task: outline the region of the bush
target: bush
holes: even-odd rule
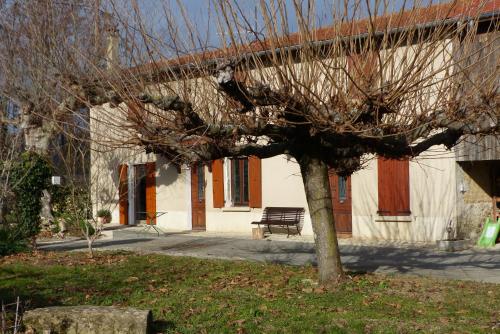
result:
[[[0,226],[0,256],[3,256],[27,250],[27,244],[26,239],[23,238],[19,229],[13,228],[5,226]]]
[[[95,229],[92,224],[87,221],[80,221],[80,227],[82,231],[82,233],[86,234],[86,231],[88,231],[88,236],[92,236],[95,235],[96,232]]]
[[[40,200],[42,195],[42,191],[49,186],[49,179],[51,175],[51,167],[49,162],[39,154],[32,152],[24,152],[20,157],[18,161],[12,165],[10,182],[16,198],[16,212],[19,222],[18,227],[20,231],[20,238],[25,239],[36,237],[40,230],[40,213],[42,205]]]
[[[93,216],[89,208],[91,207],[90,202],[88,189],[84,186],[69,184],[70,185],[58,186],[53,186],[51,190],[52,200],[52,211],[56,221],[64,221],[69,234],[77,236],[82,236],[82,232],[85,235],[86,221]],[[89,230],[92,234],[94,230],[93,228]]]

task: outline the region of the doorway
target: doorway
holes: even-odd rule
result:
[[[351,187],[351,177],[345,177],[339,176],[332,172],[330,172],[329,177],[330,187],[332,195],[332,205],[336,230],[339,237],[352,237],[352,210]]]
[[[119,166],[119,220],[121,225],[134,225],[146,219],[146,212],[152,213],[156,214],[156,166],[155,161],[143,164],[123,164]]]
[[[205,171],[204,164],[199,164],[194,164],[191,168],[191,189],[192,223],[192,230],[206,230],[206,216],[205,193]]]

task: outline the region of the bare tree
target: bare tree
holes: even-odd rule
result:
[[[58,161],[58,175],[64,175],[60,189],[64,197],[61,207],[56,207],[56,220],[59,225],[59,230],[66,229],[80,230],[82,236],[87,240],[88,254],[91,259],[94,255],[94,242],[101,237],[104,227],[104,222],[97,217],[97,211],[102,210],[112,211],[114,204],[109,199],[114,197],[115,193],[107,193],[114,190],[107,184],[110,168],[116,170],[119,164],[112,159],[104,161],[108,168],[94,168],[94,172],[90,174],[88,168],[81,169],[81,164],[90,164],[90,141],[80,139],[89,135],[88,129],[82,129],[76,126],[76,121],[66,124],[64,134],[61,138],[65,141],[54,146],[55,157]],[[70,133],[74,135],[68,137]]]
[[[22,142],[18,132],[16,131],[15,127],[0,123],[0,228],[5,222],[5,215],[9,206],[12,206],[12,199],[13,195],[11,187],[10,177],[11,163],[17,159],[22,147]],[[1,117],[5,119],[11,119],[15,117],[16,109],[14,105],[10,103],[8,99],[0,97],[0,109]]]
[[[53,135],[64,131],[63,127],[84,104],[79,102],[73,91],[68,92],[68,88],[85,85],[95,74],[103,69],[105,50],[104,23],[98,19],[103,15],[94,5],[94,1],[89,0],[69,1],[27,1],[22,0],[4,2],[0,17],[0,93],[21,108],[17,119],[2,119],[2,123],[17,124],[24,137],[25,149],[48,156]]]
[[[21,1],[2,1],[0,5],[0,94],[20,111],[12,117],[0,114],[0,128],[9,127],[14,129],[17,136],[21,136],[22,145],[16,145],[17,153],[23,150],[32,151],[50,159],[59,173],[68,172],[67,177],[81,177],[88,169],[88,163],[76,156],[71,167],[79,171],[69,170],[64,162],[71,158],[68,152],[62,152],[59,146],[68,141],[80,145],[88,144],[89,135],[88,110],[87,105],[75,94],[75,88],[84,87],[101,71],[106,68],[106,41],[108,21],[104,12],[100,11],[100,3],[92,0],[64,1]],[[47,220],[53,220],[48,192],[44,191],[45,195],[41,215]]]
[[[176,8],[165,5],[162,35],[155,35],[139,5],[133,0],[127,5],[133,15],[127,16],[120,9],[114,13],[129,47],[125,50],[128,63],[141,65],[104,72],[92,72],[96,76],[87,85],[65,84],[66,90],[87,105],[105,105],[95,116],[107,133],[94,136],[110,147],[144,147],[147,152],[155,152],[178,164],[232,157],[255,155],[264,158],[285,154],[291,155],[300,166],[313,227],[321,282],[331,282],[344,278],[339,254],[327,172],[332,168],[338,175],[348,175],[363,167],[364,160],[373,155],[397,159],[415,157],[436,144],[451,148],[465,134],[498,134],[500,129],[498,101],[498,20],[494,13],[498,9],[493,1],[460,1],[435,5],[415,2],[398,7],[388,1],[347,1],[329,8],[328,16],[333,20],[328,28],[319,28],[315,1],[261,1],[259,9],[262,31],[255,28],[255,20],[234,1],[220,0],[211,1],[212,24],[216,24],[221,36],[218,48],[212,48],[202,32],[211,29],[194,24],[179,0]],[[489,41],[476,48],[479,33],[489,35]],[[484,69],[474,65],[489,59],[496,65]],[[68,105],[55,94],[53,99],[64,109]]]

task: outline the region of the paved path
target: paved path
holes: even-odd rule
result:
[[[342,260],[346,268],[350,270],[383,273],[398,273],[443,278],[481,281],[495,283],[500,283],[500,245],[490,250],[474,249],[451,253],[438,251],[430,247],[401,247],[392,245],[358,245],[350,243],[340,246]],[[311,242],[253,240],[231,237],[202,236],[195,233],[168,233],[159,237],[155,235],[124,232],[115,232],[113,239],[95,241],[96,249],[117,250],[126,250],[158,253],[179,256],[190,256],[206,258],[213,258],[251,260],[296,265],[315,264],[314,246]],[[47,242],[40,245],[40,249],[51,250],[81,250],[86,248],[86,240],[76,241]]]

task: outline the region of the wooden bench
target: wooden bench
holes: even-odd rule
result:
[[[288,232],[287,237],[288,238],[290,234],[290,225],[295,225],[296,228],[299,235],[301,235],[300,232],[299,225],[303,219],[305,210],[300,207],[265,207],[261,220],[252,222],[251,224],[257,224],[260,229],[260,225],[267,225],[270,234],[272,234],[270,227],[271,225],[284,227],[286,226]]]

